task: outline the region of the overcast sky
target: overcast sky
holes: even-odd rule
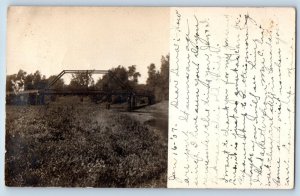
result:
[[[159,69],[161,56],[169,53],[169,8],[125,8],[77,7],[10,7],[8,14],[7,47],[7,74],[12,74],[17,73],[20,68],[30,73],[39,70],[43,74],[47,76],[56,75],[64,69],[97,69],[106,70],[121,65],[127,67],[131,65],[136,65],[138,70],[141,74],[140,82],[145,83],[147,76],[147,66],[154,62]],[[69,80],[66,76],[65,80]]]

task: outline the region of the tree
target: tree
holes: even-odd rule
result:
[[[13,90],[13,83],[12,82],[16,80],[17,74],[12,74],[14,75],[7,75],[6,78],[6,92],[12,92]]]
[[[162,56],[161,61],[161,67],[160,72],[162,79],[164,83],[168,83],[169,81],[168,82],[169,78],[169,55],[165,56],[167,57]]]
[[[160,87],[162,92],[162,97],[164,100],[168,100],[169,90],[169,55],[165,56],[167,57],[162,56],[161,62],[160,77]]]
[[[6,78],[6,91],[9,92],[23,90],[25,89],[25,79],[27,74],[24,70],[20,69],[17,74],[9,75]]]
[[[33,83],[34,79],[34,75],[32,74],[28,74],[27,76],[26,74],[25,81],[25,88],[26,90],[30,90],[35,89],[34,82]]]
[[[107,91],[128,90],[126,89],[128,88],[132,88],[132,86],[130,84],[129,77],[129,73],[126,68],[120,65],[116,68],[113,68],[109,70],[109,72],[102,77],[102,78],[97,81],[96,86],[98,88]]]
[[[147,85],[147,89],[153,92],[157,101],[166,100],[168,99],[169,83],[169,55],[165,56],[167,57],[162,56],[161,60],[161,64],[160,71],[157,71],[156,68],[155,64],[151,63],[149,67],[148,65],[148,72]]]
[[[146,67],[148,68],[148,77],[146,83],[149,88],[149,90],[154,90],[157,83],[157,79],[158,73],[157,73],[155,64],[151,63],[150,66]]]
[[[16,79],[18,80],[25,79],[25,78],[27,74],[27,72],[23,71],[25,70],[20,69],[17,74]]]
[[[88,89],[89,87],[94,85],[94,81],[92,77],[92,73],[87,72],[85,73],[80,73],[72,74],[72,78],[70,83],[69,86],[72,89]]]
[[[50,88],[61,90],[59,89],[63,89],[65,86],[64,81],[61,77],[60,79],[55,82],[57,83],[53,83],[55,84]],[[50,76],[47,80],[47,84],[48,84],[54,80],[57,76],[55,75]]]
[[[24,80],[25,90],[40,89],[42,89],[46,87],[47,83],[46,77],[45,76],[41,74],[41,72],[37,70],[34,74],[29,74],[24,77]]]
[[[133,66],[129,66],[128,69],[128,76],[130,81],[133,82],[133,83],[135,86],[138,82],[138,77],[139,77],[142,75],[138,72],[136,72],[136,65],[131,65]]]

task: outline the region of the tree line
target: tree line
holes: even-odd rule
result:
[[[136,65],[129,66],[127,68],[121,65],[111,69],[109,71],[96,81],[94,81],[91,73],[80,73],[72,74],[71,82],[67,85],[61,77],[52,87],[53,89],[62,90],[76,90],[80,89],[101,90],[110,91],[127,90],[129,89],[135,91],[151,91],[155,96],[156,101],[168,100],[169,82],[169,55],[165,55],[167,56],[162,56],[160,68],[157,68],[155,64],[151,63],[148,67],[148,77],[145,84],[140,84],[139,79],[141,75],[136,69]],[[48,78],[44,75],[38,70],[33,73],[28,73],[23,70],[19,70],[18,73],[6,76],[6,92],[13,92],[18,88],[24,90],[37,90],[46,88],[52,80],[53,81],[56,77],[56,75],[49,76]]]

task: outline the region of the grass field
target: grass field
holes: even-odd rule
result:
[[[6,106],[6,143],[5,172],[6,185],[11,186],[58,186],[103,187],[166,187],[167,177],[167,138],[163,138],[154,127],[140,122],[130,115],[112,110],[105,110],[94,104],[80,104],[71,102],[62,104],[52,104],[45,106]]]

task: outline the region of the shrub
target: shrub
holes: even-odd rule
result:
[[[61,186],[106,187],[139,187],[143,186],[152,187],[166,187],[167,159],[167,147],[166,142],[156,135],[152,128],[138,122],[125,115],[111,111],[100,111],[94,106],[85,106],[83,107],[65,104],[67,105],[35,106],[7,106],[6,131],[6,143],[5,172],[6,184],[9,186]]]

